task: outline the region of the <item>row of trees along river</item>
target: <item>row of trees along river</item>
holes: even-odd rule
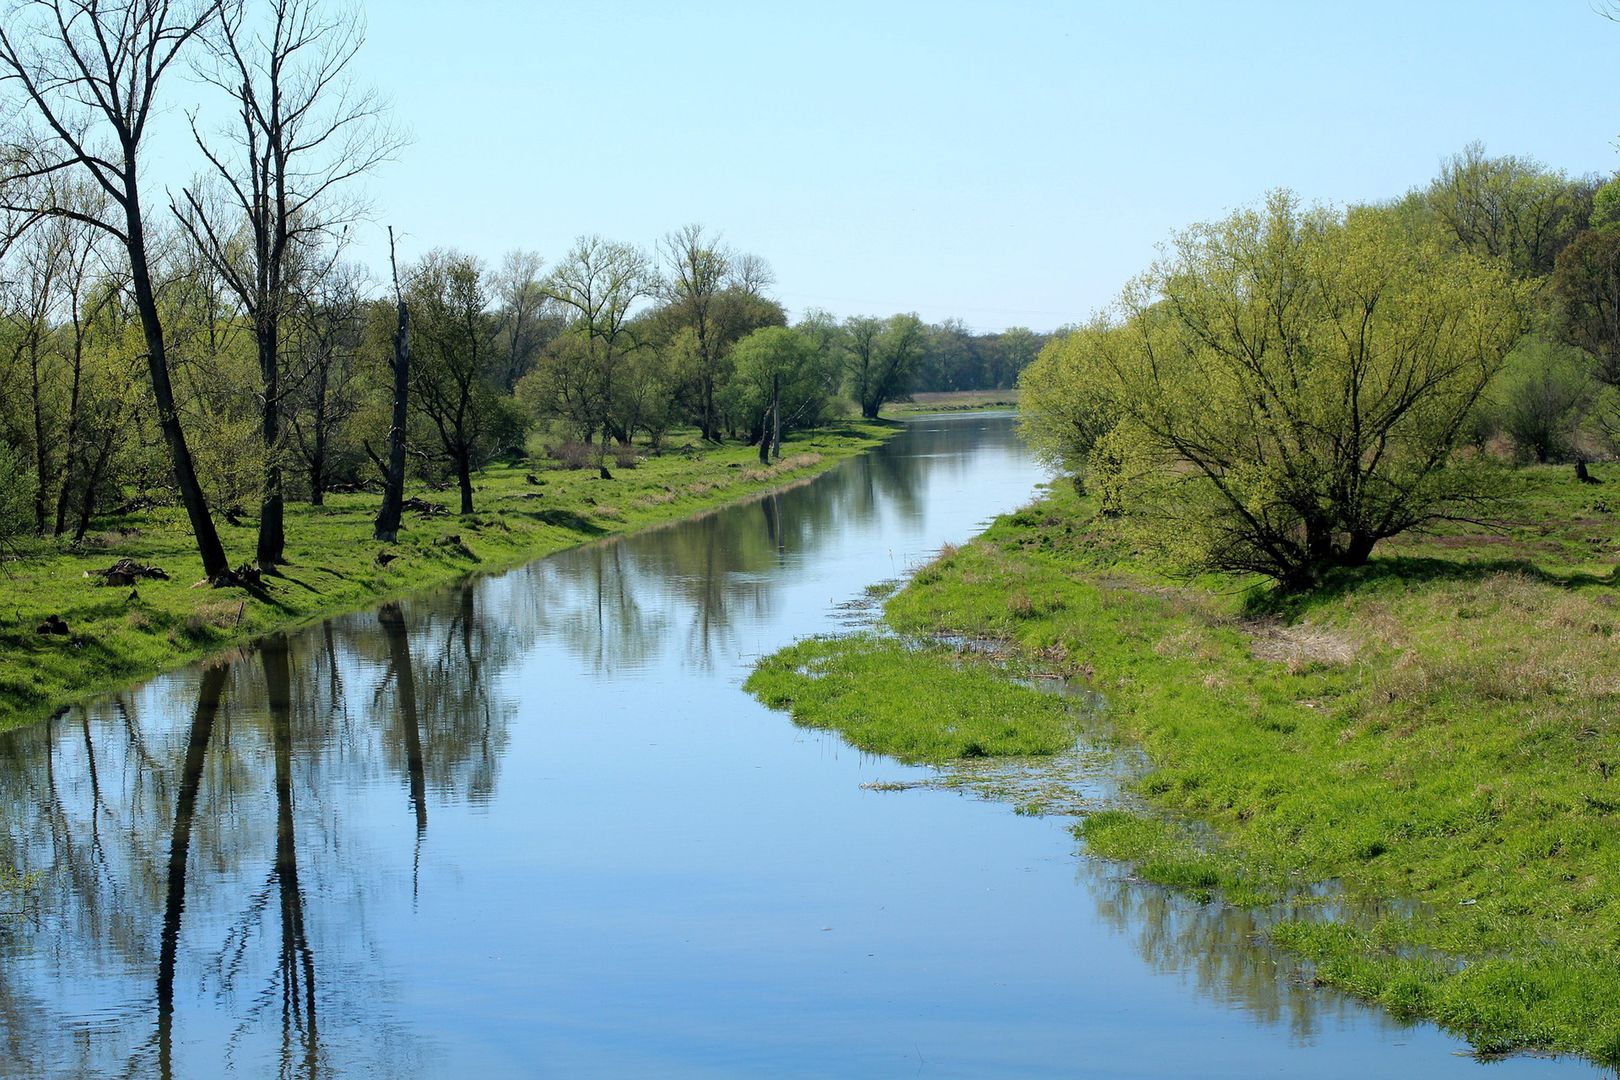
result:
[[[514,249],[494,266],[446,246],[401,263],[389,230],[390,264],[377,274],[349,260],[347,241],[371,214],[361,183],[403,145],[382,99],[348,79],[363,33],[352,13],[317,0],[127,0],[87,7],[61,0],[22,3],[0,29],[0,73],[15,126],[0,150],[0,474],[17,478],[0,492],[0,542],[28,535],[82,538],[96,512],[162,499],[183,503],[207,576],[223,583],[239,578],[214,526],[215,513],[258,513],[257,567],[283,561],[285,499],[320,501],[334,486],[381,485],[378,539],[395,537],[406,474],[458,483],[462,513],[473,511],[473,471],[494,458],[548,449],[580,466],[651,447],[674,426],[695,425],[706,439],[757,442],[762,460],[779,451],[781,435],[854,409],[868,417],[908,391],[1008,388],[1043,342],[1027,329],[976,335],[957,320],[929,326],[913,315],[842,318],[812,310],[790,327],[767,263],[693,224],[673,231],[649,248],[588,235],[551,259]],[[173,187],[151,190],[154,130],[185,121],[196,174]],[[189,73],[208,97],[185,115],[164,107],[164,96]]]

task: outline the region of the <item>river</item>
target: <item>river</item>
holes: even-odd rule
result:
[[[1339,994],[1303,986],[1295,966],[1262,946],[1242,914],[1173,899],[1077,852],[1065,818],[1019,816],[1008,805],[949,790],[872,791],[861,785],[931,775],[850,750],[837,736],[801,730],[739,689],[755,659],[795,639],[859,622],[866,586],[895,577],[1028,499],[1044,477],[1002,415],[921,419],[885,446],[805,485],[670,527],[572,550],[525,567],[278,637],[212,668],[188,668],[0,739],[1,862],[44,871],[19,913],[0,919],[0,1076],[134,1077],[883,1076],[1593,1076],[1584,1063],[1520,1057],[1483,1066],[1432,1025],[1406,1026]]]

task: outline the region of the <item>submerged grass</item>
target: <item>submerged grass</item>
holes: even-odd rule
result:
[[[779,464],[760,469],[755,450],[744,446],[677,445],[602,479],[594,468],[572,470],[537,462],[493,466],[476,475],[475,515],[406,513],[398,544],[378,545],[370,537],[379,497],[367,493],[330,495],[326,507],[288,504],[286,527],[288,561],[257,590],[194,588],[203,573],[180,510],[166,506],[98,520],[98,529],[78,548],[42,543],[0,564],[0,731],[42,719],[56,709],[269,632],[468,575],[515,565],[588,540],[669,522],[816,474],[894,434],[900,424],[853,423],[791,437]],[[163,568],[170,580],[143,579],[132,586],[97,586],[86,572],[106,567],[124,557]],[[218,517],[226,550],[244,561],[253,551],[256,521],[233,525]],[[407,493],[454,510],[456,494],[414,485]],[[66,634],[39,634],[36,629],[53,615],[67,624]]]
[[[1092,814],[1078,830],[1091,852],[1130,863],[1134,877],[1243,906],[1260,906],[1329,882],[1336,898],[1329,916],[1292,915],[1272,928],[1274,940],[1312,963],[1316,979],[1459,1031],[1484,1053],[1530,1048],[1579,1053],[1610,1065],[1620,1061],[1620,606],[1613,582],[1620,522],[1620,469],[1604,468],[1600,487],[1577,484],[1567,470],[1524,469],[1515,518],[1492,530],[1461,526],[1389,545],[1369,567],[1339,575],[1312,594],[1279,597],[1247,579],[1171,580],[1158,575],[1066,484],[925,567],[886,607],[886,620],[903,635],[975,638],[1103,692],[1110,732],[1144,750],[1151,766],[1133,785],[1149,812]],[[885,645],[863,674],[868,687],[885,687],[911,667],[905,697],[995,713],[1021,688],[1005,679],[947,687],[926,682],[935,668]]]

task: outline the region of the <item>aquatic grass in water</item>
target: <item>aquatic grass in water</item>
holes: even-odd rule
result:
[[[832,638],[818,637],[799,642],[763,660],[744,685],[767,706],[789,710],[794,722],[806,727],[836,730],[857,748],[915,764],[988,757],[1052,755],[1074,744],[1078,727],[1072,706],[1061,698],[1008,683],[994,672],[941,646],[912,647],[896,639],[864,635]]]

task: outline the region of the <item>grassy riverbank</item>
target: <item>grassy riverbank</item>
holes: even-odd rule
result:
[[[894,628],[909,635],[956,634],[998,641],[1017,661],[1087,681],[1105,695],[1109,730],[1145,750],[1153,766],[1135,785],[1154,812],[1093,814],[1077,830],[1094,853],[1130,862],[1134,874],[1208,900],[1274,909],[1273,940],[1313,962],[1314,975],[1408,1016],[1434,1017],[1488,1053],[1528,1047],[1574,1052],[1613,1064],[1620,1057],[1620,607],[1613,582],[1620,522],[1620,468],[1598,470],[1603,486],[1578,485],[1564,468],[1522,471],[1516,523],[1494,532],[1468,527],[1387,546],[1368,568],[1340,575],[1310,595],[1281,598],[1248,580],[1169,581],[1155,574],[1065,485],[921,570],[885,611]],[[1026,690],[1006,680],[941,687],[940,694],[983,696],[958,707],[994,714]],[[1343,897],[1336,922],[1314,913],[1309,899],[1324,883]],[[891,649],[865,678],[879,687],[912,660]],[[910,722],[928,726],[936,716],[913,709]]]
[[[761,469],[754,447],[677,445],[628,469],[610,465],[613,480],[600,479],[595,469],[566,470],[541,461],[485,469],[476,478],[475,515],[406,513],[399,544],[379,545],[370,537],[379,497],[368,493],[329,495],[327,506],[288,505],[288,562],[258,590],[193,588],[204,575],[180,510],[166,506],[103,520],[78,550],[44,544],[0,565],[0,730],[33,722],[61,707],[266,633],[477,573],[515,565],[591,539],[665,523],[824,471],[841,459],[871,448],[900,427],[880,420],[809,432],[785,440],[781,462]],[[133,586],[101,586],[85,575],[125,557],[160,568],[169,580],[142,579]],[[251,557],[257,528],[251,519],[234,526],[219,518],[224,544],[239,561]],[[406,494],[453,509],[457,495],[412,485]],[[36,630],[51,615],[65,622],[68,633],[43,635]]]
[[[899,417],[1006,408],[1017,409],[1019,392],[1017,388],[987,390],[916,392],[908,401],[888,403],[882,409],[884,415]]]

